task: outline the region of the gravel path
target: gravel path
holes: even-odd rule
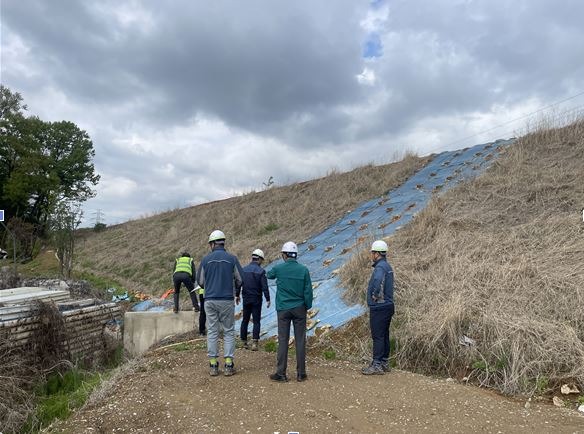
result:
[[[230,377],[209,377],[204,349],[190,349],[179,351],[171,348],[150,353],[129,373],[116,382],[105,398],[77,412],[67,421],[58,423],[52,428],[56,432],[81,433],[143,432],[166,433],[267,433],[297,431],[301,433],[414,432],[483,433],[584,433],[584,417],[575,411],[542,403],[532,403],[526,408],[525,401],[509,399],[488,391],[446,380],[436,379],[401,371],[394,371],[383,376],[364,377],[360,373],[359,366],[339,361],[328,362],[321,359],[307,361],[309,380],[305,382],[272,383],[268,378],[275,365],[275,353],[236,350],[237,375]],[[296,366],[293,359],[288,366]],[[295,371],[288,374],[295,379]]]

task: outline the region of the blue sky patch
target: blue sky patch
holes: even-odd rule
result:
[[[381,57],[383,53],[382,52],[382,45],[380,37],[377,33],[372,33],[368,35],[368,36],[364,44],[363,51],[363,58],[374,58]]]

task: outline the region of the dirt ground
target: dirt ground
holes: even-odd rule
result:
[[[364,376],[360,374],[360,366],[346,362],[308,359],[308,381],[301,383],[295,381],[295,361],[291,357],[288,375],[294,380],[287,383],[272,383],[268,377],[275,367],[275,353],[237,349],[236,356],[237,375],[230,377],[209,377],[204,345],[192,344],[157,350],[148,354],[123,376],[98,400],[72,415],[68,420],[54,425],[50,432],[81,433],[140,432],[151,433],[203,433],[214,432],[237,433],[287,433],[293,431],[304,433],[444,432],[453,433],[487,432],[492,433],[584,433],[584,417],[576,411],[543,403],[530,403],[526,409],[525,401],[509,399],[476,387],[395,370],[383,376]]]

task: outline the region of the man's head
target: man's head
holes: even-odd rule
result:
[[[296,259],[298,254],[298,250],[297,246],[294,242],[290,241],[287,242],[283,244],[281,251],[282,253],[282,257],[285,261],[289,259]]]
[[[208,241],[210,248],[213,249],[218,246],[224,246],[226,237],[225,238],[225,234],[222,231],[218,230],[214,230],[210,235]]]
[[[264,258],[264,252],[260,249],[255,249],[252,253],[252,261],[257,262],[260,264],[263,262]]]
[[[191,257],[190,253],[185,251],[183,251],[180,256],[183,257]]]
[[[372,243],[370,254],[371,260],[374,262],[381,258],[385,258],[388,250],[388,246],[386,242],[382,240],[377,240]]]

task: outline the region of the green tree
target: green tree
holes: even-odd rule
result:
[[[80,204],[77,202],[65,201],[58,204],[52,214],[49,220],[49,226],[54,246],[55,246],[59,262],[61,275],[66,278],[70,277],[73,262],[75,242],[74,237],[74,232],[80,224],[83,214]]]
[[[95,171],[92,160],[95,155],[92,142],[87,133],[72,122],[65,121],[55,122],[46,122],[34,116],[25,117],[22,111],[27,108],[22,103],[22,97],[3,86],[0,90],[1,101],[0,106],[0,198],[8,218],[18,218],[34,227],[35,237],[47,235],[49,215],[65,203],[75,202],[80,203],[94,196],[92,188],[99,182],[99,176]],[[29,257],[32,251],[22,252]]]

